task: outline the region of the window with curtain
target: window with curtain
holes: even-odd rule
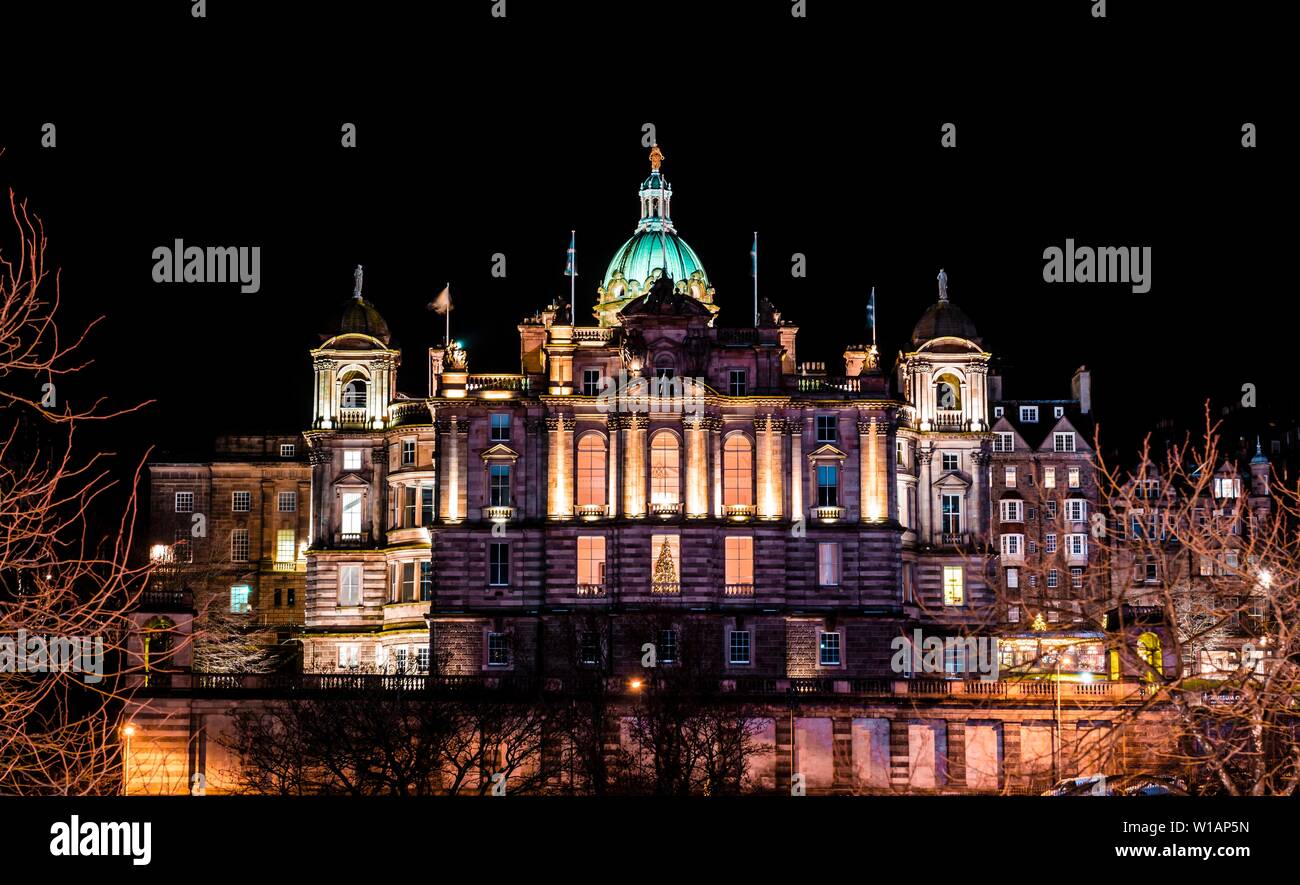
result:
[[[577,487],[577,502],[578,506],[605,505],[607,492],[606,473],[606,449],[604,440],[599,434],[587,433],[580,438],[578,446]]]
[[[680,474],[680,452],[678,440],[671,432],[661,431],[654,436],[651,446],[651,504],[679,504]]]
[[[748,438],[742,434],[734,434],[726,438],[723,447],[723,486],[724,505],[753,505],[753,448]]]

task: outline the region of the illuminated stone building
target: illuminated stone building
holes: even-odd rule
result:
[[[765,724],[755,784],[788,790],[796,772],[813,791],[1007,790],[1040,787],[1044,778],[1108,765],[1113,710],[1131,700],[1132,686],[983,683],[957,678],[974,669],[960,652],[946,656],[939,673],[896,667],[895,640],[902,636],[1017,630],[1048,615],[1073,629],[1086,607],[1024,593],[1096,506],[1089,449],[1089,375],[1077,372],[1070,401],[1005,400],[976,325],[949,298],[945,276],[890,373],[872,344],[847,342],[842,366],[798,361],[796,326],[766,300],[737,327],[720,325],[732,303],[718,293],[671,216],[671,191],[657,146],[638,194],[638,223],[606,268],[597,290],[567,310],[553,303],[518,324],[521,363],[510,372],[474,372],[471,355],[455,342],[428,351],[428,389],[414,396],[396,390],[396,368],[404,357],[357,271],[352,292],[312,352],[312,421],[302,435],[310,473],[298,527],[306,544],[299,686],[340,684],[341,675],[428,683],[531,684],[553,692],[593,676],[629,692],[651,646],[660,665],[676,666],[687,657],[724,692],[757,705]],[[142,725],[184,718],[191,746],[225,721],[219,698],[255,700],[269,683],[194,675],[187,691],[145,697],[133,714]],[[168,776],[138,775],[142,789],[172,791],[201,767],[193,751],[160,767]],[[1061,576],[1092,561],[1086,549],[1061,561],[1053,591],[1081,589]],[[1056,552],[1045,550],[1056,525]]]

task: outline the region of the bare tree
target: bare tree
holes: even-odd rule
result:
[[[123,414],[106,408],[102,399],[88,405],[71,405],[63,382],[91,364],[79,354],[90,327],[69,339],[59,330],[60,281],[45,264],[46,240],[42,220],[9,190],[9,210],[14,238],[0,242],[0,489],[0,635],[13,641],[0,683],[0,792],[82,794],[115,791],[121,772],[117,751],[116,704],[124,641],[130,625],[125,613],[138,595],[148,569],[130,565],[141,463],[132,474],[122,511],[102,537],[89,519],[93,507],[103,506],[119,482],[110,475],[110,453],[83,454],[77,444],[79,428]],[[105,677],[99,682],[31,657],[31,637],[45,637],[67,648],[67,642],[102,643]],[[28,638],[27,649],[18,648],[20,636]]]

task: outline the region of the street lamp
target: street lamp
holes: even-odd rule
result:
[[[136,734],[136,728],[133,723],[129,722],[122,727],[122,734],[125,740],[123,757],[122,795],[128,795],[128,779],[131,739]]]

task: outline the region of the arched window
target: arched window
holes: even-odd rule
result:
[[[737,433],[727,437],[723,446],[723,505],[753,505],[753,451],[751,443],[745,435]]]
[[[651,504],[677,505],[680,500],[680,452],[677,437],[667,430],[658,432],[653,438],[651,445]]]
[[[345,377],[342,384],[341,407],[348,409],[362,409],[367,408],[368,384],[365,378],[359,374],[354,373]]]
[[[156,617],[145,623],[142,638],[142,651],[144,675],[144,684],[148,686],[157,684],[161,678],[159,674],[166,671],[172,654],[174,637],[174,623],[165,617]]]
[[[578,506],[595,505],[602,506],[606,504],[607,487],[606,480],[606,447],[603,439],[598,433],[586,433],[579,439],[577,462],[577,502]]]
[[[959,379],[949,373],[944,373],[935,380],[935,400],[937,408],[947,410],[958,410],[962,409],[961,398],[961,387]]]

